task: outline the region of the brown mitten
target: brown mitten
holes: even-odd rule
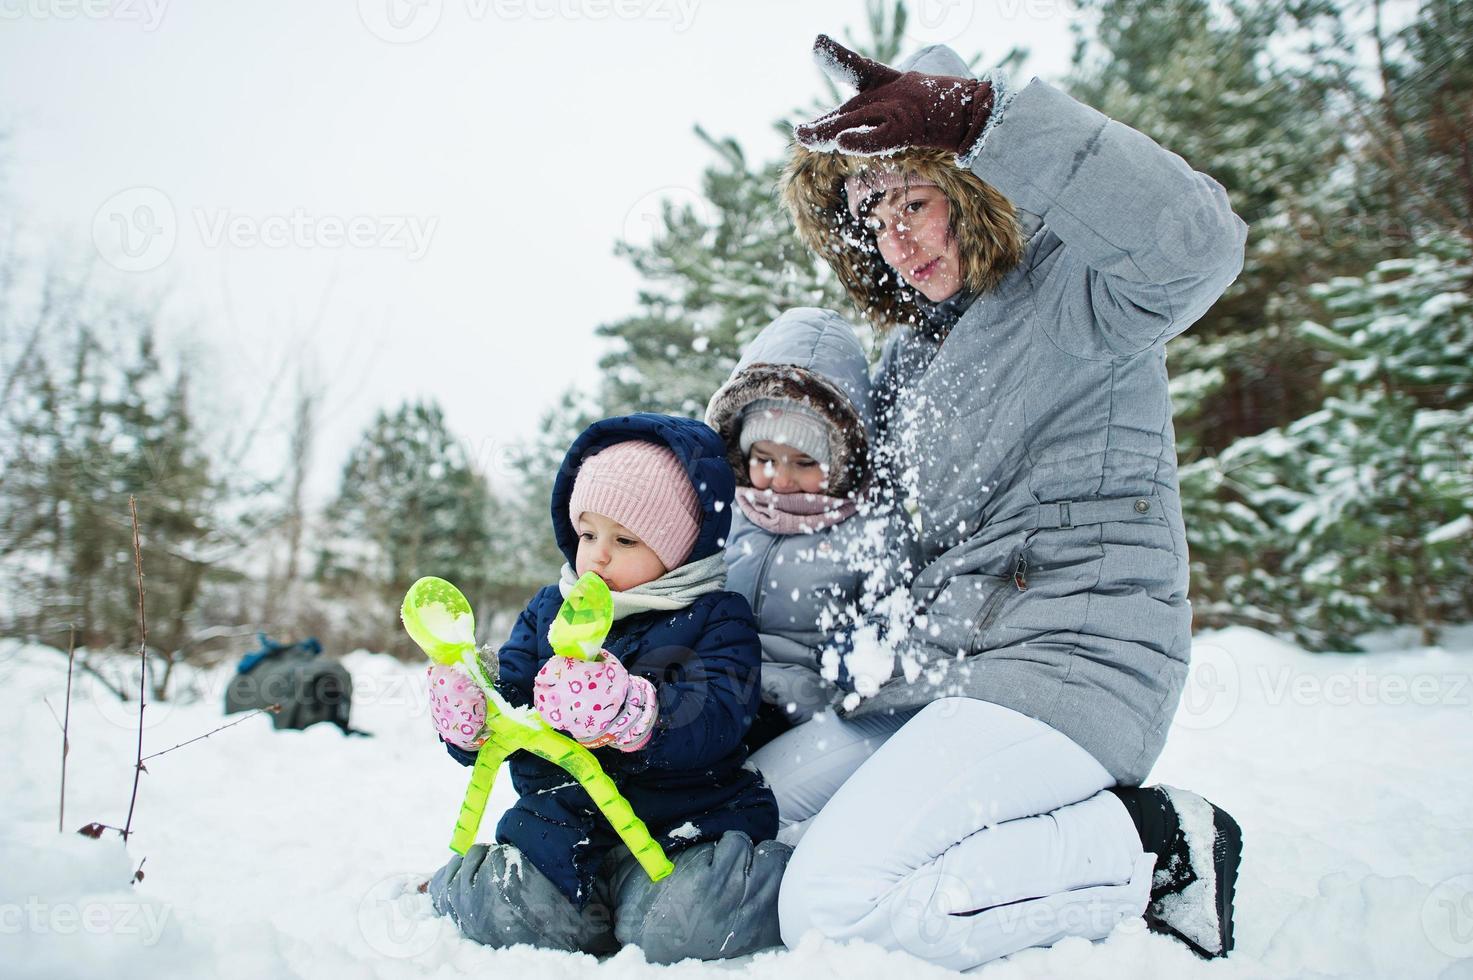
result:
[[[855,87],[859,93],[834,111],[794,129],[799,143],[818,152],[836,151],[853,155],[883,155],[914,147],[931,147],[963,154],[973,147],[986,125],[994,103],[991,84],[975,79],[933,75],[917,72],[901,72],[849,50],[826,35],[819,35],[813,47],[815,59],[830,77]]]

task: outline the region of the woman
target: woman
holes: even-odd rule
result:
[[[776,791],[785,824],[803,820],[811,782],[839,786],[804,831],[779,899],[783,936],[790,945],[811,929],[833,938],[863,938],[959,969],[1068,936],[1104,937],[1119,920],[1139,916],[1210,958],[1232,949],[1232,899],[1241,840],[1233,818],[1192,793],[1139,787],[1159,754],[1184,682],[1191,643],[1185,550],[1163,344],[1202,315],[1240,271],[1245,231],[1218,184],[1146,138],[1037,80],[1015,92],[1000,79],[976,80],[949,48],[926,48],[897,72],[820,37],[814,51],[826,71],[860,90],[855,99],[799,130],[782,192],[804,242],[827,260],[864,313],[887,335],[877,375],[883,470],[918,509],[922,559],[911,589],[921,616],[898,642],[893,674],[841,718],[822,716],[780,737],[753,757]]]

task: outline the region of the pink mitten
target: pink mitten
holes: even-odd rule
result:
[[[570,734],[574,739],[591,748],[612,744],[623,752],[635,751],[646,745],[653,728],[656,706],[653,684],[644,678],[631,677],[618,659],[604,652],[600,661],[590,661],[558,656],[551,657],[539,671],[534,682],[536,707],[549,724]]]
[[[435,663],[428,670],[431,715],[437,730],[446,741],[462,749],[471,750],[478,749],[486,740],[482,733],[486,717],[486,695],[464,672],[453,667]]]

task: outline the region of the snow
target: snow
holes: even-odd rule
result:
[[[420,620],[430,635],[445,643],[459,646],[474,645],[474,619],[472,615],[462,612],[454,612],[444,604],[439,602],[425,603],[417,608]]]
[[[862,81],[857,71],[842,59],[834,46],[822,44],[813,47],[813,56],[816,64],[827,76],[836,82],[856,89],[860,88]]]
[[[519,947],[497,952],[464,940],[417,889],[443,862],[468,775],[435,742],[420,664],[359,652],[344,658],[355,682],[354,723],[376,737],[347,739],[331,726],[277,733],[263,715],[147,762],[126,849],[115,833],[93,841],[70,832],[91,820],[119,826],[126,820],[136,740],[136,709],[110,702],[100,686],[79,679],[73,693],[65,834],[56,833],[60,732],[43,697],[62,713],[66,657],[48,648],[0,642],[0,737],[12,748],[0,796],[0,974],[6,977],[357,977],[549,976],[624,980],[668,974],[682,978],[842,977],[846,980],[942,977],[949,972],[898,952],[818,940],[724,964],[648,965],[633,947],[604,960]],[[1252,630],[1237,628],[1198,636],[1190,681],[1153,781],[1191,789],[1230,811],[1244,828],[1244,865],[1237,892],[1237,949],[1228,960],[1208,963],[1133,920],[1099,944],[1077,939],[1023,952],[973,972],[991,980],[1060,976],[1203,977],[1471,977],[1473,968],[1473,629],[1448,630],[1441,648],[1416,648],[1411,634],[1385,634],[1363,654],[1311,654]],[[228,668],[203,676],[203,700],[148,708],[143,752],[156,752],[217,727]],[[481,834],[485,840],[514,794],[504,773],[493,792]],[[145,857],[143,881],[128,882]]]
[[[1168,792],[1177,815],[1180,828],[1187,841],[1189,866],[1197,873],[1195,879],[1177,893],[1165,895],[1161,900],[1160,912],[1179,932],[1206,950],[1217,951],[1221,949],[1222,939],[1216,915],[1216,880],[1213,851],[1215,833],[1213,812],[1209,803],[1196,794],[1171,788]]]
[[[700,831],[693,822],[688,821],[670,831],[668,836],[673,839],[692,840],[700,835]]]
[[[1435,544],[1447,541],[1473,533],[1473,516],[1465,514],[1425,535],[1425,541],[1430,544]]]

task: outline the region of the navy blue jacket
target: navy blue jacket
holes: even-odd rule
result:
[[[757,770],[746,765],[745,737],[760,703],[760,642],[748,600],[734,592],[708,592],[684,610],[637,613],[616,621],[604,645],[630,672],[653,682],[660,703],[654,731],[645,748],[629,754],[607,746],[594,753],[666,853],[740,829],[757,841],[773,838],[778,830],[776,801]],[[590,898],[593,880],[618,837],[582,789],[560,768],[524,751],[509,758],[513,783],[520,796],[499,822],[496,840],[514,845],[580,908]],[[631,438],[667,445],[685,465],[704,512],[690,561],[722,552],[729,531],[734,482],[722,440],[705,423],[685,418],[642,413],[597,421],[574,441],[555,480],[551,508],[557,544],[572,565],[579,539],[567,513],[573,484],[580,462],[596,450]],[[540,589],[518,619],[500,654],[499,692],[513,705],[531,705],[535,674],[551,655],[547,632],[563,601],[558,586]],[[464,762],[474,755],[451,752]]]

